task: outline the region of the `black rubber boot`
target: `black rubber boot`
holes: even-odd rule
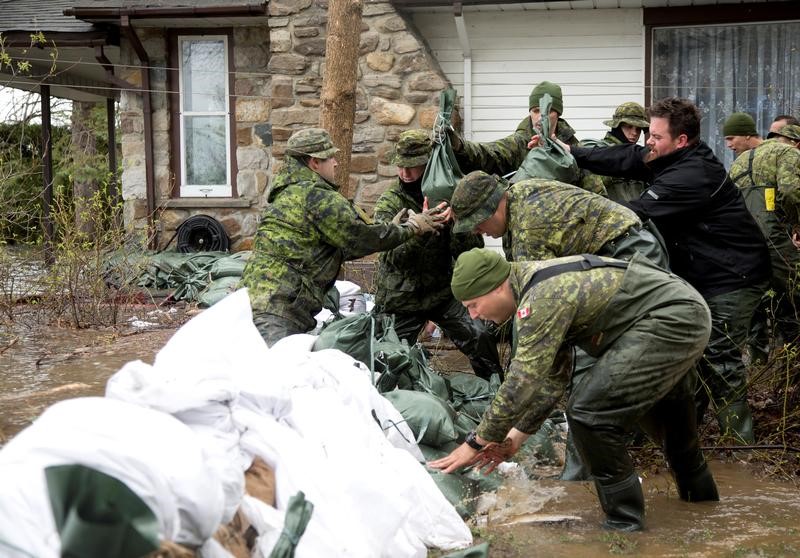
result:
[[[680,475],[675,474],[675,479],[681,500],[689,502],[714,501],[719,501],[719,496],[716,484],[710,471],[707,464],[703,463],[701,468],[690,474]]]
[[[749,405],[746,400],[739,400],[717,410],[717,415],[720,431],[723,435],[733,437],[739,445],[751,445],[755,443],[753,428],[753,420]]]
[[[620,482],[604,486],[595,480],[595,484],[602,508],[606,514],[606,518],[603,524],[603,528],[627,532],[638,531],[644,529],[644,501],[642,489],[637,475],[633,474]]]

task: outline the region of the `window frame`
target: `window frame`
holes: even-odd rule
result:
[[[236,155],[236,136],[233,51],[234,46],[232,29],[223,28],[194,28],[192,29],[172,29],[168,31],[169,68],[167,73],[168,99],[170,122],[170,166],[173,180],[170,196],[176,198],[227,199],[238,197],[236,181],[238,170]],[[228,117],[225,122],[227,141],[227,185],[215,187],[217,191],[209,194],[202,193],[197,186],[188,186],[184,184],[185,160],[182,105],[182,74],[181,45],[183,40],[193,40],[204,38],[220,38],[224,39],[227,72],[226,93]]]

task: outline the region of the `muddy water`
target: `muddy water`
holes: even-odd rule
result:
[[[671,557],[697,557],[800,556],[800,492],[788,484],[755,478],[751,471],[740,464],[711,462],[721,497],[721,502],[689,504],[678,500],[674,484],[667,474],[642,479],[646,502],[646,530],[642,533],[622,534],[605,531],[599,527],[603,517],[591,483],[553,481],[510,481],[497,493],[497,500],[483,519],[483,532],[489,533],[492,541],[490,556],[509,557],[552,556],[561,558],[618,555]]]
[[[477,540],[489,540],[491,558],[631,556],[678,557],[745,557],[800,556],[800,491],[791,485],[757,477],[746,464],[715,461],[711,463],[723,500],[718,503],[686,504],[677,498],[674,484],[668,475],[656,475],[643,479],[646,502],[647,528],[645,532],[633,534],[610,533],[599,528],[602,515],[591,483],[569,483],[552,480],[526,480],[510,477],[497,493],[483,497],[474,529]],[[70,397],[102,394],[107,379],[125,363],[136,358],[149,362],[172,334],[175,327],[163,328],[165,316],[148,316],[144,309],[140,320],[161,323],[151,328],[137,328],[132,325],[121,331],[78,331],[70,329],[0,330],[0,443],[23,428],[45,408],[54,402]],[[558,468],[538,470],[545,476],[557,476]]]

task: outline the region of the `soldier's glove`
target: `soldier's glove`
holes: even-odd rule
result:
[[[405,225],[411,228],[417,236],[421,236],[430,233],[438,234],[438,230],[444,226],[444,222],[440,215],[433,215],[425,213],[416,213],[412,210],[408,210],[408,218]]]
[[[447,126],[447,134],[450,140],[451,145],[454,152],[460,152],[463,148],[463,142],[459,134],[455,130],[452,126]]]
[[[405,222],[408,212],[408,208],[403,208],[392,218],[391,222],[396,225],[400,225]]]

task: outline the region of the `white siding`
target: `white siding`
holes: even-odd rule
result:
[[[463,12],[472,58],[472,140],[489,141],[509,135],[528,112],[528,96],[533,86],[544,79],[560,84],[564,97],[564,117],[576,130],[578,138],[601,138],[608,129],[601,122],[609,118],[618,104],[627,101],[644,102],[644,41],[641,9],[589,9],[585,10],[544,10],[477,12]],[[452,12],[414,12],[412,19],[459,94],[463,98],[464,70],[463,57]]]

